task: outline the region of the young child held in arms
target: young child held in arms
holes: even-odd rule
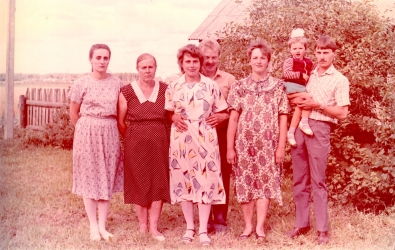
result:
[[[286,93],[289,94],[301,92],[305,92],[307,83],[310,75],[313,69],[313,64],[311,59],[306,56],[307,40],[304,36],[304,30],[299,28],[292,31],[291,37],[288,43],[288,47],[292,56],[284,61],[283,68],[283,76]],[[306,134],[313,135],[313,133],[309,126],[308,121],[310,110],[303,110],[296,106],[287,135],[288,142],[293,146],[296,146],[296,143],[294,134],[297,126]]]

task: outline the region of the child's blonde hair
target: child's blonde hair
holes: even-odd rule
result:
[[[290,48],[292,44],[296,43],[300,43],[304,45],[305,49],[307,49],[307,45],[308,41],[307,38],[303,37],[292,37],[292,39],[291,37],[287,43],[288,44],[288,48]]]

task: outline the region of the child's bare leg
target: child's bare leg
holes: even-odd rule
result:
[[[290,127],[287,133],[287,137],[288,141],[289,142],[291,146],[296,146],[296,142],[294,134],[297,126],[298,126],[299,122],[301,117],[302,111],[299,107],[295,107],[295,111],[292,118],[290,125]]]
[[[311,111],[309,110],[302,110],[301,115],[302,116],[301,120],[299,124],[299,128],[306,134],[309,135],[313,135],[313,132],[309,126],[308,122],[308,118]]]

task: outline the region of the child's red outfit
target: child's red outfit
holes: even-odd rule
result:
[[[306,92],[306,88],[307,80],[303,79],[303,74],[310,75],[313,69],[313,63],[311,59],[307,57],[304,57],[301,59],[291,57],[285,60],[283,66],[283,73],[284,85],[286,89],[287,94]],[[299,123],[299,128],[305,133],[309,135],[314,135],[308,123],[308,114],[304,116],[302,115],[301,119]],[[287,138],[292,147],[297,145],[295,139],[294,134],[296,127],[293,127],[297,124],[293,124],[294,117],[291,122],[291,125],[287,133]],[[299,117],[300,113],[295,112],[293,116]]]
[[[307,57],[303,57],[303,59],[300,59],[291,57],[285,60],[283,66],[283,77],[285,84],[287,94],[300,92],[304,92],[307,81],[303,78],[303,74],[310,76],[313,69],[313,63],[311,59]]]

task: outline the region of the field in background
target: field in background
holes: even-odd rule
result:
[[[165,204],[163,210],[159,224],[159,228],[166,237],[166,241],[158,242],[147,235],[141,235],[138,231],[138,222],[132,206],[123,204],[123,198],[122,193],[115,194],[112,200],[108,221],[108,230],[116,236],[113,242],[108,243],[104,241],[94,242],[89,242],[89,227],[81,197],[71,194],[72,176],[72,151],[49,147],[45,148],[40,147],[23,148],[13,141],[0,140],[0,216],[1,220],[0,235],[0,249],[201,249],[198,237],[189,245],[181,244],[181,237],[185,230],[185,222],[179,205]],[[331,205],[329,211],[331,240],[329,246],[316,246],[316,234],[313,229],[309,234],[292,241],[283,234],[293,226],[295,217],[290,176],[285,177],[283,188],[283,207],[272,202],[265,228],[268,242],[262,243],[257,242],[253,236],[244,242],[240,242],[236,239],[243,229],[243,219],[240,206],[233,198],[233,193],[230,194],[229,228],[226,234],[211,235],[214,249],[354,249],[371,249],[394,250],[395,244],[395,213],[375,215],[362,213],[350,207],[342,207],[335,204]],[[195,222],[198,215],[195,211]]]

